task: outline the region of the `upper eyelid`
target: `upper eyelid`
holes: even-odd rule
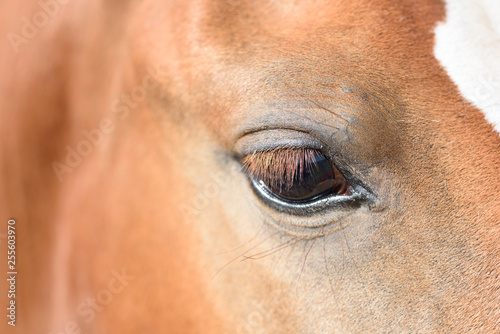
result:
[[[249,133],[239,139],[234,146],[235,155],[241,158],[249,154],[259,152],[272,151],[276,149],[296,149],[307,148],[314,149],[321,151],[325,148],[325,144],[315,137],[306,132],[302,131],[287,129],[268,129]]]

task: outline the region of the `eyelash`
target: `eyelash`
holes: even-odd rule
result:
[[[284,181],[287,185],[291,183],[298,169],[300,176],[302,171],[314,164],[314,160],[315,153],[322,154],[318,151],[313,149],[303,148],[277,148],[272,150],[256,152],[244,156],[241,161],[243,165],[244,171],[254,179],[260,179],[267,184],[275,185]],[[285,175],[285,180],[282,179]]]

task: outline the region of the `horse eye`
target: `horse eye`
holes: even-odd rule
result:
[[[285,175],[281,178],[270,184],[266,184],[274,194],[285,199],[295,201],[305,201],[332,194],[343,194],[347,189],[346,181],[341,176],[325,157],[319,153],[314,152],[309,156],[305,156],[303,164],[299,163],[295,165],[295,170],[290,171],[291,176]]]
[[[263,152],[258,152],[248,156],[243,159],[243,163],[253,179],[268,188],[269,191],[276,196],[289,202],[310,202],[331,195],[346,195],[350,192],[350,187],[348,183],[340,173],[330,162],[325,156],[318,151],[310,149],[278,149],[278,150]]]

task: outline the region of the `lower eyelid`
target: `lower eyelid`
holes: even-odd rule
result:
[[[255,195],[249,204],[254,205],[254,210],[259,213],[266,224],[284,234],[310,239],[338,232],[357,220],[361,215],[365,215],[368,210],[372,210],[377,202],[375,197],[361,185],[357,183],[349,183],[348,191],[341,196],[327,196],[307,202],[288,201],[273,194],[261,179],[252,178],[247,172],[249,189]]]
[[[343,196],[330,196],[319,199],[313,202],[299,203],[292,203],[279,198],[270,193],[266,186],[259,180],[252,179],[251,182],[253,191],[260,200],[262,209],[270,215],[274,215],[277,213],[285,214],[285,216],[279,216],[281,220],[288,216],[294,221],[296,216],[298,220],[291,225],[310,227],[320,227],[324,222],[332,221],[336,221],[348,214],[354,209],[361,207],[369,199],[363,189],[353,185],[353,190],[349,195]],[[302,220],[306,217],[314,217],[316,216],[326,218],[326,220],[321,219],[317,222],[314,218],[308,223]]]

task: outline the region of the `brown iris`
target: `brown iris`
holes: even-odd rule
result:
[[[245,156],[242,160],[246,170],[254,180],[260,180],[277,196],[290,201],[310,201],[330,194],[341,195],[346,195],[349,190],[349,185],[339,172],[322,153],[316,150],[308,149],[281,148],[273,150],[253,153]]]

